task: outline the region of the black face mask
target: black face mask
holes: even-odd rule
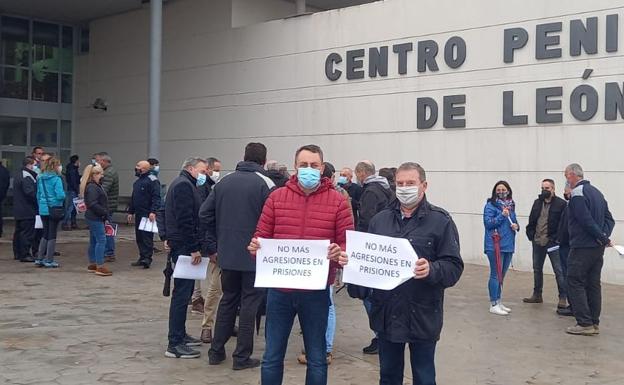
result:
[[[142,174],[140,169],[135,169],[135,175],[136,177],[140,177]]]
[[[552,194],[550,191],[546,190],[542,190],[541,195],[540,193],[539,198],[540,200],[544,200],[550,198]]]
[[[568,194],[564,194],[564,199],[567,201],[571,200],[570,199],[570,195]]]
[[[503,193],[498,193],[496,194],[498,198],[504,200],[505,198],[506,200],[509,194],[508,193],[508,192],[501,192]]]

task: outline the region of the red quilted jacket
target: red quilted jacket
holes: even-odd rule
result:
[[[255,237],[259,237],[271,239],[297,239],[320,240],[329,239],[331,243],[336,243],[344,250],[346,246],[346,230],[354,230],[352,212],[345,197],[335,190],[329,178],[322,178],[320,187],[307,197],[298,184],[297,176],[293,174],[285,186],[272,192],[266,201],[256,229]],[[338,265],[332,261],[328,278],[328,284],[333,283]]]

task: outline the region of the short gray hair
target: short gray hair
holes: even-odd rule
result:
[[[413,162],[405,162],[399,166],[396,172],[405,171],[415,170],[418,172],[420,181],[422,182],[426,181],[426,173],[423,167],[417,163]]]
[[[565,171],[570,172],[577,176],[578,177],[582,178],[584,177],[584,173],[582,168],[579,164],[575,163],[571,163],[573,164],[569,164],[566,168]]]
[[[278,162],[274,160],[269,160],[268,162],[267,160],[266,166],[267,170],[279,170]]]
[[[201,163],[207,164],[205,159],[197,157],[189,157],[183,162],[182,166],[182,170],[184,170],[189,167],[194,167]]]
[[[368,161],[362,161],[358,162],[355,168],[356,173],[360,172],[364,172],[367,176],[374,175],[375,173],[375,167],[373,163]]]
[[[106,161],[110,163],[112,163],[112,159],[111,156],[106,153],[102,153],[98,154],[101,159],[102,160]]]

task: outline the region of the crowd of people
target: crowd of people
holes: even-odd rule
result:
[[[352,230],[407,239],[420,257],[414,269],[414,278],[389,291],[346,284],[349,295],[362,301],[373,337],[362,353],[379,355],[381,384],[403,384],[404,350],[408,345],[414,384],[435,384],[435,348],[441,332],[444,290],[458,283],[464,267],[460,252],[458,231],[449,213],[428,201],[426,172],[418,163],[406,162],[395,168],[376,169],[374,163],[366,159],[339,171],[324,158],[322,149],[315,145],[302,146],[294,153],[294,173],[290,176],[287,166],[267,159],[267,148],[261,143],[249,143],[234,172],[222,177],[219,159],[191,157],[184,161],[180,173],[162,198],[158,159],[137,161],[131,199],[126,211],[128,223],[134,223],[138,258],[131,266],[150,268],[154,251],[154,233],[141,228],[141,222],[158,223],[158,233],[168,251],[168,269],[182,254],[191,256],[193,265],[208,257],[209,263],[206,281],[175,278],[169,312],[168,344],[165,355],[172,358],[198,358],[202,354],[194,348],[209,343],[208,364],[217,366],[227,360],[225,346],[232,336],[238,337],[232,356],[232,369],[241,370],[261,366],[261,384],[282,384],[286,349],[296,315],[302,330],[304,349],[296,359],[307,366],[306,384],[327,384],[327,366],[331,364],[336,317],[333,295],[340,281],[340,271],[349,261],[346,251],[346,230]],[[88,270],[98,276],[111,276],[110,262],[114,262],[116,225],[112,218],[119,205],[119,177],[107,152],[96,153],[80,175],[79,156],[72,156],[64,171],[58,158],[36,146],[13,181],[15,229],[13,244],[15,259],[46,268],[58,268],[56,242],[59,223],[66,232],[78,228],[76,213],[82,211],[89,229]],[[576,324],[566,329],[569,334],[598,335],[601,305],[600,275],[605,247],[613,245],[609,238],[615,224],[604,196],[584,178],[582,167],[575,163],[565,167],[566,184],[562,199],[557,196],[553,178],[541,181],[541,192],[531,208],[526,234],[533,247],[534,286],[532,295],[522,300],[527,303],[543,303],[543,266],[548,255],[554,270],[558,289],[558,314],[575,316]],[[330,240],[327,257],[331,262],[325,290],[262,289],[254,286],[256,271],[255,255],[265,239]],[[490,265],[488,287],[491,314],[507,316],[512,310],[502,302],[504,279],[513,257],[516,236],[520,229],[512,189],[507,181],[497,181],[483,209],[484,250]],[[204,314],[200,338],[194,338],[187,332],[186,321],[189,304],[192,312]],[[254,357],[254,331],[259,328],[261,316],[265,315],[265,350],[262,361]],[[7,191],[0,183],[0,198]]]

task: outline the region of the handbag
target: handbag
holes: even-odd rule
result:
[[[50,206],[49,204],[49,200],[46,187],[45,185],[45,181],[42,181],[42,185],[45,198],[48,205],[49,216],[51,220],[59,221],[63,219],[65,215],[65,211],[64,200],[61,206]]]

